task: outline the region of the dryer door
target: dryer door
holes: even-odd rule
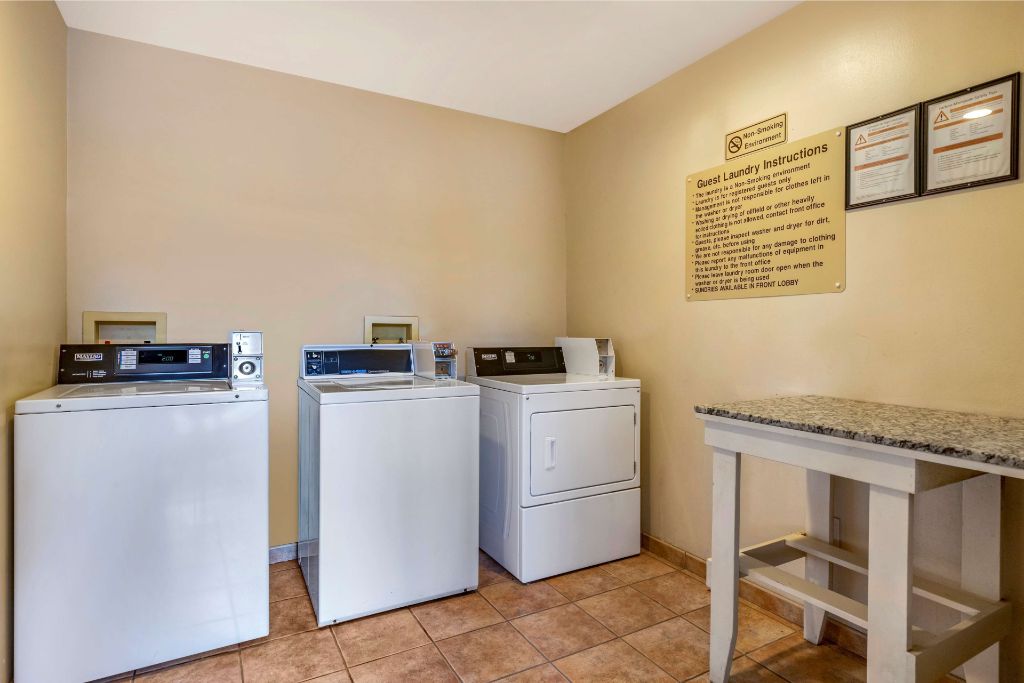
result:
[[[616,406],[538,413],[531,415],[530,491],[533,497],[631,480],[635,477],[635,448],[636,412],[633,405]]]

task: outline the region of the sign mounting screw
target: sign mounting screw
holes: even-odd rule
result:
[[[835,281],[835,286],[837,289],[841,287],[841,283],[837,281],[836,283]]]

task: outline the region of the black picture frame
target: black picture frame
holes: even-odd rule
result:
[[[845,196],[845,208],[848,210],[900,201],[920,196],[922,187],[920,151],[921,124],[923,113],[921,102],[846,126],[845,169],[846,173]],[[855,141],[851,133],[854,129],[896,116],[908,113],[913,111],[915,119],[910,132],[914,137],[912,147],[915,156],[913,166],[914,177],[913,188],[911,192],[895,196],[855,203],[851,203],[851,186],[854,176],[850,171],[851,153]]]
[[[921,181],[921,195],[926,196],[963,189],[1016,180],[1019,178],[1020,156],[1019,144],[1020,140],[1020,71],[1011,74],[937,97],[921,103],[919,143],[919,158]],[[928,117],[929,108],[934,105],[978,90],[1007,82],[1011,83],[1010,108],[1009,116],[1010,126],[1010,172],[1000,176],[965,182],[932,189],[928,189],[928,156],[931,152],[930,135],[932,131]]]

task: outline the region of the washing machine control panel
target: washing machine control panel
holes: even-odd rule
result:
[[[90,344],[60,345],[58,365],[58,380],[59,384],[202,379],[226,379],[228,375],[228,344],[187,344]]]
[[[162,345],[157,347],[139,346],[119,347],[115,363],[115,373],[124,375],[147,374],[173,374],[195,372],[208,373],[213,370],[212,345],[202,345],[168,346]]]
[[[303,378],[383,374],[412,374],[413,367],[410,344],[354,344],[347,345],[304,346],[302,350],[302,362]]]

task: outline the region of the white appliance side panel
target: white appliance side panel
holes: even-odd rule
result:
[[[520,521],[518,513],[520,413],[520,397],[517,395],[483,387],[481,391],[480,407],[480,548],[500,564],[514,573],[519,572],[519,547]]]
[[[529,582],[638,554],[641,548],[640,513],[640,489],[634,489],[522,509],[522,571],[515,576],[522,582]]]
[[[266,635],[269,629],[268,592],[268,435],[266,401],[15,416],[15,654],[16,681],[84,681],[135,669]],[[59,657],[54,654],[52,644],[55,623],[62,633]]]
[[[320,625],[349,619],[476,588],[478,580],[479,397],[463,397],[330,405],[321,407],[320,478],[319,605],[317,614]]]
[[[637,426],[635,406],[629,405],[532,414],[531,419],[530,470],[530,495],[537,496],[632,480],[636,472],[634,445]]]
[[[518,474],[520,479],[519,502],[522,507],[541,505],[640,487],[640,391],[639,387],[589,391],[573,391],[519,396],[523,413],[520,428],[520,441],[526,450]],[[616,438],[614,443],[606,442],[597,450],[598,460],[605,462],[596,469],[606,469],[600,476],[586,473],[584,463],[577,460],[578,468],[567,474],[565,483],[574,478],[578,481],[588,476],[593,480],[605,478],[607,482],[579,488],[532,494],[532,455],[534,418],[543,414],[551,414],[554,423],[571,412],[620,406],[633,411],[635,422],[631,431],[633,443],[627,444],[625,438]],[[633,476],[619,480],[612,480],[613,476],[625,476],[624,463],[631,458],[633,463]],[[541,470],[545,467],[541,450],[538,454]],[[622,449],[615,453],[612,448]]]
[[[567,373],[597,375],[600,369],[598,347],[596,339],[590,338],[556,337],[555,342],[562,350]]]
[[[319,573],[319,539],[320,517],[319,513],[320,481],[319,471],[320,417],[320,404],[300,388],[298,392],[299,480],[299,538],[297,546],[298,560],[314,610],[318,609]]]

